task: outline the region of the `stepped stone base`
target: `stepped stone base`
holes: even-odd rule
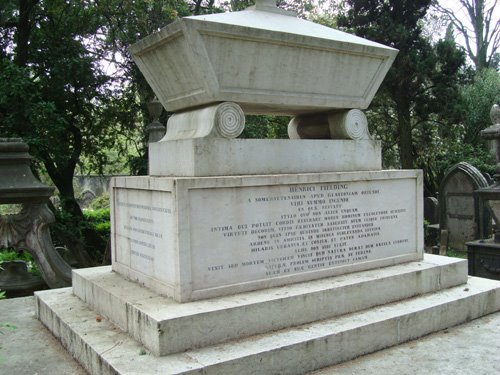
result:
[[[37,316],[91,374],[187,374],[203,372],[207,374],[262,373],[302,374],[410,340],[500,310],[500,282],[467,276],[467,261],[426,254],[422,261],[258,291],[181,304],[125,280],[107,267],[74,271],[73,288],[37,292]]]

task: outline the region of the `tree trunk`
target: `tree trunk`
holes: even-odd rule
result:
[[[37,1],[38,0],[19,0],[19,20],[17,25],[16,42],[16,52],[15,61],[16,65],[21,67],[25,67],[27,63],[28,59],[29,40],[31,32],[31,19],[33,8]]]
[[[63,178],[57,179],[52,178],[52,180],[59,190],[61,201],[61,206],[64,212],[67,213],[63,225],[68,228],[68,233],[64,233],[62,234],[64,242],[76,259],[79,267],[89,267],[93,265],[93,262],[86,248],[86,242],[90,241],[87,237],[93,235],[88,233],[88,229],[86,224],[86,220],[74,196],[74,191],[72,181],[72,173],[71,176],[64,176]]]
[[[397,110],[399,139],[398,143],[401,166],[404,169],[414,169],[414,159],[413,148],[412,131],[411,122],[410,105],[407,99],[407,95],[403,89],[395,100]]]
[[[41,157],[52,181],[60,192],[61,204],[64,214],[64,222],[60,224],[66,227],[63,233],[59,233],[64,243],[76,258],[79,267],[89,267],[95,264],[90,254],[105,252],[106,243],[93,228],[89,226],[86,219],[75,198],[73,184],[74,166],[71,162],[64,168],[56,169],[53,161],[49,155],[45,154]]]

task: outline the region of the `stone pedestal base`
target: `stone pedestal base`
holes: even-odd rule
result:
[[[390,267],[202,301],[179,303],[126,280],[106,267],[74,271],[73,288],[36,292],[37,316],[91,374],[256,374],[303,374],[435,332],[496,311],[500,310],[500,281],[467,277],[466,261],[426,254],[424,260]]]
[[[70,285],[71,281],[71,267],[66,263],[55,249],[50,236],[49,225],[55,221],[54,215],[48,207],[46,203],[38,203],[23,203],[22,209],[19,213],[10,215],[0,215],[0,247],[11,247],[17,250],[24,250],[29,252],[32,256],[39,269],[46,284],[52,288],[58,288]]]
[[[189,139],[151,143],[149,147],[149,174],[153,176],[184,176],[188,177],[252,175],[273,174],[330,172],[362,171],[381,170],[381,146],[380,141],[367,140],[304,140],[298,139],[288,140],[239,139],[203,138]]]
[[[180,302],[184,302],[266,288],[422,259],[423,254],[422,191],[422,176],[420,171],[374,171],[366,172],[191,178],[167,177],[118,177],[111,182],[112,202],[113,270],[130,280],[135,281],[163,295],[169,296]]]

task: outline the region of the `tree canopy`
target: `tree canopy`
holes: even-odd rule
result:
[[[82,213],[74,198],[73,177],[76,166],[82,154],[87,154],[97,161],[103,154],[103,150],[114,142],[112,128],[99,121],[99,115],[108,100],[109,90],[107,86],[109,79],[102,70],[98,60],[85,42],[99,31],[99,23],[94,8],[89,2],[54,0],[48,1],[22,0],[17,3],[10,1],[2,5],[0,33],[4,36],[0,64],[0,130],[3,135],[22,137],[30,146],[30,152],[44,169],[60,193],[62,206],[67,214],[68,222],[77,227],[82,220]],[[68,240],[69,246],[79,249],[75,252],[81,265],[89,265],[90,259],[83,243],[76,235],[74,240]],[[83,228],[89,244],[105,247],[87,228]]]
[[[459,84],[461,77],[461,68],[465,61],[463,53],[455,47],[455,43],[441,39],[435,46],[423,34],[423,20],[431,4],[431,0],[404,1],[398,0],[347,0],[348,11],[339,17],[338,25],[348,30],[352,30],[358,35],[398,49],[399,53],[392,67],[388,73],[371,108],[371,119],[376,127],[375,132],[383,135],[385,151],[393,155],[392,161],[395,165],[407,169],[422,167],[422,151],[431,143],[436,131],[441,133],[449,131],[453,123],[457,120],[459,101]],[[431,170],[427,170],[427,185],[432,185]]]
[[[98,1],[74,0],[8,0],[0,5],[0,130],[2,136],[22,137],[30,146],[30,152],[36,159],[39,173],[46,172],[58,190],[66,229],[59,233],[66,245],[73,250],[81,266],[90,264],[96,248],[103,250],[106,244],[86,224],[81,210],[76,201],[73,180],[77,166],[83,158],[95,166],[101,166],[107,162],[109,148],[116,147],[126,152],[127,142],[118,144],[121,140],[137,136],[136,127],[148,120],[144,105],[153,94],[127,52],[128,45],[158,29],[181,15],[189,14],[188,5],[182,1],[159,2],[102,0]],[[135,169],[145,171],[143,158],[139,158]],[[106,71],[107,63],[112,65],[112,73]],[[145,154],[144,142],[138,150]]]
[[[441,5],[439,2],[435,2],[435,7],[447,17],[455,29],[462,35],[465,46],[465,50],[474,64],[476,69],[479,70],[486,68],[498,68],[499,59],[498,54],[498,49],[500,46],[500,20],[495,18],[498,0],[458,0],[457,3],[459,10]]]

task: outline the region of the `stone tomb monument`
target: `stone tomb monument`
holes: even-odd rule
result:
[[[240,12],[183,18],[130,47],[135,59],[161,103],[175,114],[170,118],[164,139],[150,145],[150,176],[120,177],[112,180],[112,266],[73,271],[73,288],[37,293],[37,316],[91,373],[175,374],[200,372],[217,374],[252,373],[301,374],[393,345],[500,309],[500,283],[475,278],[467,283],[467,261],[423,255],[422,172],[381,170],[380,142],[370,138],[362,109],[367,107],[396,55],[396,50],[296,18],[267,1],[257,1],[256,7]],[[277,113],[294,115],[289,125],[290,140],[251,140],[233,139],[242,132],[246,113]]]

